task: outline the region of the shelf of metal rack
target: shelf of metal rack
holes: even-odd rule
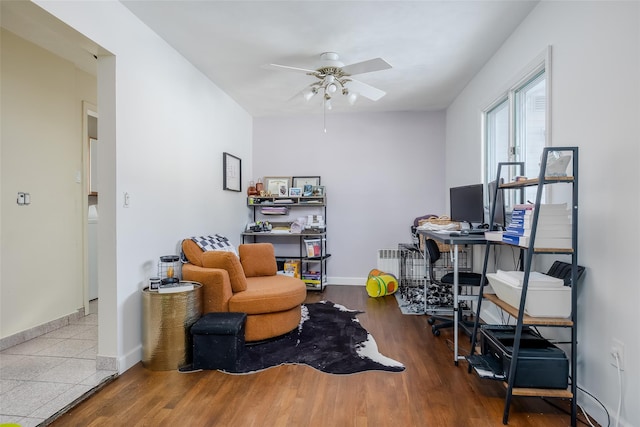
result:
[[[252,211],[252,216],[254,223],[258,219],[271,222],[272,231],[246,231],[241,233],[242,243],[264,241],[270,241],[275,242],[296,239],[298,243],[298,251],[289,255],[276,252],[276,259],[280,261],[287,260],[293,260],[300,261],[301,267],[301,279],[305,282],[307,289],[323,291],[327,283],[327,261],[331,256],[326,249],[326,196],[272,197],[248,196],[247,205]],[[309,228],[298,233],[290,232],[292,222],[282,221],[270,221],[285,218],[292,209],[304,209],[322,214],[324,219],[325,227],[320,229]],[[320,251],[318,256],[307,256],[305,240],[309,239],[320,239]],[[302,274],[310,271],[319,272],[319,278],[305,278]],[[263,207],[282,208],[276,213],[267,213],[261,212]]]

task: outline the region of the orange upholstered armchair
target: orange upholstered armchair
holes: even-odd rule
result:
[[[185,239],[182,243],[182,248],[188,262],[182,266],[182,279],[203,284],[203,312],[242,312],[247,314],[245,329],[245,341],[258,341],[285,334],[298,326],[301,316],[301,305],[306,297],[306,285],[300,279],[277,274],[277,266],[273,245],[269,243],[242,244],[238,248],[239,257],[232,252],[220,251],[203,251],[193,240]]]

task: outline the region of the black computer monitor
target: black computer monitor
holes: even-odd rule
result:
[[[450,188],[450,215],[452,220],[462,222],[466,222],[472,225],[473,223],[480,224],[484,223],[484,205],[483,184],[475,184],[471,185]]]
[[[489,228],[494,229],[502,230],[506,225],[506,215],[505,210],[506,210],[504,201],[503,190],[498,190],[496,197],[496,206],[494,214],[493,225],[498,227],[491,227]],[[491,210],[493,205],[493,200],[496,188],[496,181],[493,181],[488,184],[489,198],[489,209],[487,218],[487,222],[490,221]],[[504,181],[504,178],[500,178],[501,185]]]

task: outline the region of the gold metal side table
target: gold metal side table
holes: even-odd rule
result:
[[[191,362],[192,342],[190,327],[201,317],[203,309],[202,298],[203,291],[201,284],[193,282],[194,290],[170,293],[161,293],[144,288],[142,298],[143,313],[142,326],[142,363],[144,367],[153,370],[174,370]]]

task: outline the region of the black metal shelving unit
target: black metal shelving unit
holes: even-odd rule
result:
[[[510,406],[513,396],[529,396],[567,398],[571,400],[571,425],[576,427],[577,405],[576,397],[577,387],[577,291],[576,287],[578,276],[578,147],[545,147],[541,159],[541,166],[538,178],[505,183],[496,186],[493,201],[497,199],[497,191],[519,190],[522,199],[525,187],[537,186],[536,197],[530,238],[527,247],[522,247],[521,255],[524,275],[520,300],[518,307],[511,306],[492,294],[484,294],[484,283],[480,288],[480,293],[484,298],[479,298],[472,337],[471,354],[469,358],[469,372],[480,365],[486,370],[488,363],[481,363],[483,355],[474,356],[480,316],[483,299],[488,300],[516,319],[515,332],[509,372],[493,372],[483,377],[503,380],[506,392],[502,424],[508,424]],[[554,389],[514,387],[518,366],[519,354],[523,329],[530,326],[560,327],[571,328],[569,385],[569,389]],[[525,307],[533,257],[536,254],[563,254],[571,256],[571,314],[569,318],[532,317],[525,314]],[[535,243],[542,197],[545,185],[566,184],[571,185],[571,227],[572,243],[571,248],[544,248],[536,247]],[[558,152],[571,153],[572,176],[550,176],[547,173],[549,154]],[[486,277],[489,251],[494,242],[487,242],[482,277]],[[523,172],[524,163],[501,163],[498,167],[497,181],[500,182],[502,166],[519,166]],[[491,208],[490,223],[493,223],[496,207],[494,202]]]
[[[309,290],[323,291],[327,281],[327,261],[331,256],[326,249],[326,196],[274,197],[250,196],[247,199],[247,206],[252,209],[252,215],[254,223],[259,218],[257,209],[265,207],[286,208],[287,212],[280,215],[260,215],[261,220],[270,222],[275,229],[279,227],[290,228],[292,222],[286,222],[270,221],[270,219],[288,215],[289,209],[305,208],[311,210],[322,212],[325,228],[321,229],[312,228],[303,230],[299,233],[258,231],[259,232],[245,231],[241,234],[243,243],[249,241],[254,242],[261,240],[283,241],[287,239],[298,239],[298,253],[294,255],[275,254],[278,261],[291,260],[300,260],[302,273],[308,271],[313,266],[317,266],[320,274],[319,280],[302,278]],[[320,252],[318,256],[307,256],[305,239],[320,239]],[[283,200],[290,200],[290,202],[283,202]]]

